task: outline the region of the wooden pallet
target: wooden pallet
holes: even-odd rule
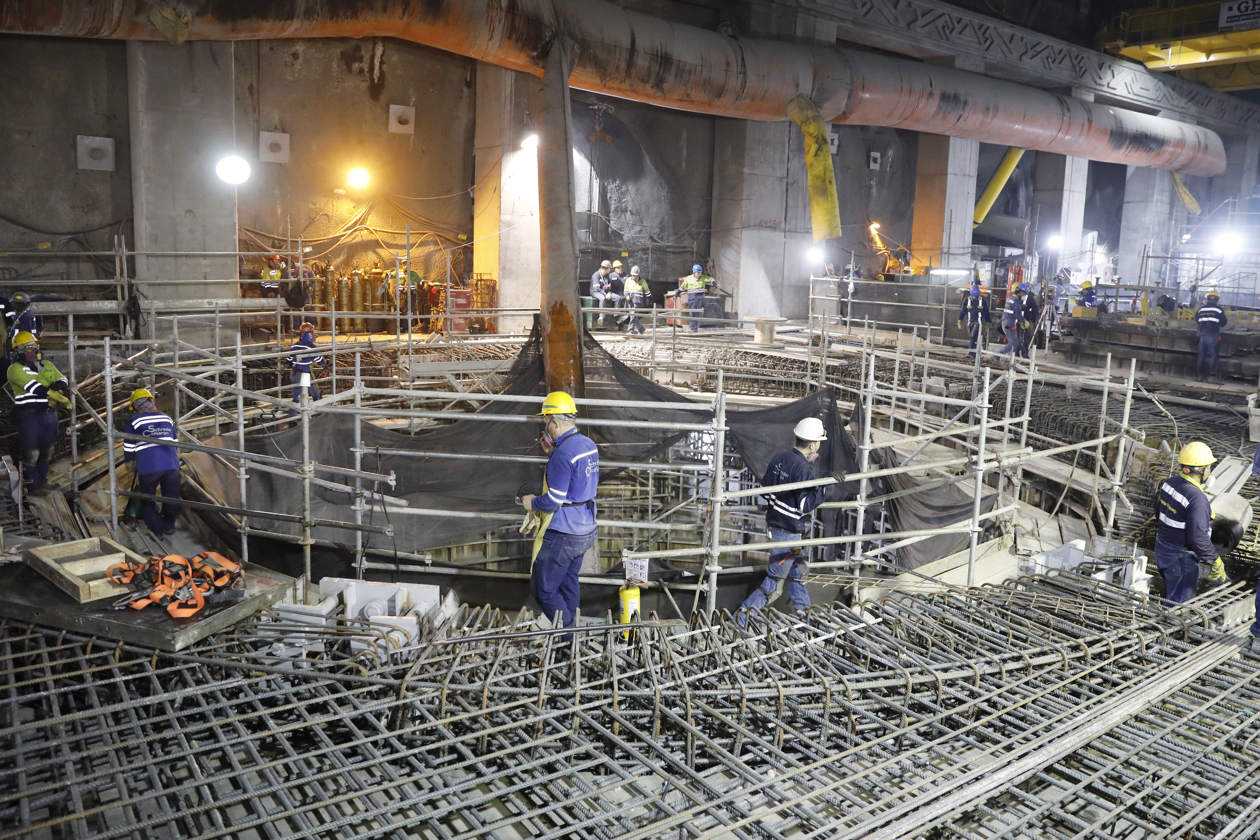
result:
[[[107,576],[108,568],[128,558],[143,565],[145,558],[107,537],[97,536],[88,539],[51,544],[30,549],[27,555],[28,565],[80,604],[107,598],[119,598],[132,592],[131,587],[114,583]]]

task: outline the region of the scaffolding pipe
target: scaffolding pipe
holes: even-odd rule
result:
[[[983,389],[981,398],[978,446],[976,457],[975,476],[967,570],[967,587],[974,586],[976,552],[980,533],[980,511],[983,494],[985,467],[984,462],[985,449],[987,441],[987,423],[989,408],[990,383],[992,368],[985,367]],[[1009,384],[1006,392],[1010,392]]]

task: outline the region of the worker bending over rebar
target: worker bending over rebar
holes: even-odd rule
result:
[[[1223,563],[1211,541],[1211,504],[1203,488],[1210,475],[1215,459],[1209,447],[1204,443],[1196,441],[1186,445],[1178,455],[1179,471],[1161,484],[1158,494],[1158,529],[1155,550],[1157,567],[1165,581],[1166,600],[1172,603],[1183,603],[1195,595],[1199,574],[1198,561],[1212,566],[1209,581],[1224,582],[1225,574]]]
[[[803,580],[808,568],[807,554],[799,548],[772,548],[766,577],[760,585],[743,603],[736,614],[741,627],[746,626],[750,615],[765,607],[785,580],[789,599],[797,612],[810,608],[810,599]],[[815,480],[813,463],[818,457],[822,444],[827,438],[821,419],[810,417],[802,420],[794,427],[795,446],[774,456],[761,483],[765,487]],[[772,543],[796,540],[810,529],[812,511],[825,499],[829,484],[813,487],[765,494],[769,505],[766,514],[767,536]]]

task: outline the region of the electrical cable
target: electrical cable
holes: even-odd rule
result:
[[[129,217],[125,217],[119,220],[113,220],[96,226],[74,231],[53,231],[40,228],[20,221],[4,214],[0,214],[0,220],[13,226],[44,235],[59,237],[70,237],[89,233],[124,223]]]

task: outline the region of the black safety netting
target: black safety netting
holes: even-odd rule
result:
[[[379,549],[413,552],[475,540],[513,520],[461,517],[462,513],[523,515],[515,496],[541,492],[543,465],[502,460],[495,456],[541,456],[537,403],[488,401],[471,416],[463,415],[448,424],[407,434],[362,422],[361,470],[395,475],[396,485],[366,483],[365,489],[406,501],[406,507],[376,505],[363,515],[365,524],[392,525],[393,535],[364,534],[365,543]],[[692,401],[640,375],[605,351],[590,335],[583,336],[583,365],[587,398],[654,404],[640,407],[585,406],[579,426],[600,448],[602,482],[622,473],[611,462],[641,462],[657,458],[687,435],[700,435],[696,463],[707,463],[700,453],[710,444],[708,432],[588,424],[586,420],[611,419],[663,423],[711,424],[713,408]],[[822,419],[829,436],[815,465],[816,476],[857,471],[857,447],[837,409],[834,389],[827,388],[790,403],[759,410],[726,412],[730,442],[755,480],[760,480],[773,455],[793,445],[792,427],[808,415]],[[321,465],[354,468],[354,416],[318,412],[310,422],[310,454]],[[248,482],[246,508],[300,516],[302,509],[301,480],[253,469]],[[507,376],[506,395],[545,396],[541,342],[536,326]],[[241,506],[234,467],[211,457],[189,452],[186,458],[204,488],[230,506]],[[250,452],[300,460],[303,452],[301,428],[249,435],[245,446]],[[354,502],[350,493],[315,484],[312,488],[311,517],[352,523]],[[315,526],[312,537],[345,545],[353,541],[352,532],[331,526]],[[297,537],[302,529],[293,521],[255,521],[254,526]],[[843,521],[837,509],[823,511],[824,534],[834,535]],[[851,499],[857,491],[856,481],[834,486],[827,500]],[[317,470],[316,477],[349,488],[354,480]],[[213,444],[235,449],[234,441],[220,440]]]

